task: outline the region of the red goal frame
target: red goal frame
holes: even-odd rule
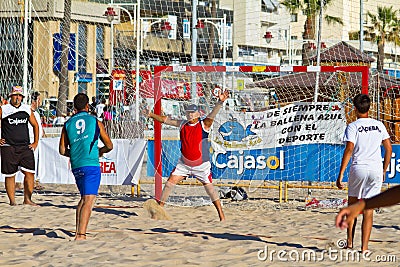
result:
[[[154,66],[154,114],[161,114],[161,105],[162,91],[161,76],[163,72],[222,72],[220,73],[229,72],[241,72],[248,73],[255,72],[253,73],[262,72],[306,72],[360,72],[362,75],[361,93],[368,94],[369,66]],[[162,190],[162,167],[161,154],[162,150],[161,137],[161,123],[154,121],[154,155],[155,177],[155,199],[160,201]]]

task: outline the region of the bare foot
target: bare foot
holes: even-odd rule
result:
[[[14,201],[10,201],[10,204],[8,205],[13,206],[17,206],[16,202]]]
[[[23,203],[24,205],[39,206],[39,205],[30,200],[27,201],[26,199]]]
[[[79,241],[80,240],[86,240],[86,234],[81,233],[77,233],[75,237],[75,240]]]

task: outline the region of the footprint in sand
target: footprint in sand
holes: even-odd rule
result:
[[[153,199],[150,199],[146,201],[143,206],[147,211],[152,219],[161,220],[171,220],[171,218],[165,211],[157,202],[157,201]]]

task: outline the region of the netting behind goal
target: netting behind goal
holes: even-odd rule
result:
[[[333,182],[336,180],[344,147],[342,139],[346,125],[355,120],[352,102],[353,97],[360,93],[369,93],[373,101],[371,112],[372,117],[378,117],[385,122],[394,142],[399,127],[389,119],[388,99],[377,99],[376,94],[377,87],[376,76],[370,73],[368,66],[274,67],[247,66],[243,67],[217,67],[199,66],[193,67],[175,66],[173,67],[156,67],[154,77],[155,113],[168,115],[176,119],[185,119],[184,106],[193,103],[199,104],[202,115],[206,116],[214,106],[217,100],[213,93],[217,87],[229,89],[230,96],[215,119],[210,136],[212,170],[214,183],[220,186],[221,194],[234,186],[243,187],[251,198],[261,197],[276,200],[304,199],[313,188],[335,189]],[[161,195],[162,177],[168,177],[180,156],[179,130],[155,122],[154,127],[154,142],[149,142],[149,153],[154,152],[154,161],[148,166],[155,165],[155,195],[157,199]],[[196,196],[202,200],[207,198],[200,185],[194,178],[189,177],[176,189],[179,194],[173,194],[169,201],[182,204],[196,201]],[[171,83],[178,85],[173,87],[177,91],[171,92]],[[173,94],[173,100],[167,94]],[[397,112],[394,106],[392,112]]]

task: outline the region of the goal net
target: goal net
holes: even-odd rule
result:
[[[229,90],[229,96],[215,119],[210,136],[212,172],[214,184],[218,185],[221,198],[234,187],[243,187],[250,198],[268,198],[276,201],[297,200],[318,196],[318,189],[332,189],[331,196],[341,197],[346,196],[335,191],[335,184],[344,148],[342,138],[346,125],[356,119],[351,99],[359,93],[370,94],[372,100],[371,117],[379,118],[385,122],[393,140],[396,140],[397,125],[388,119],[388,107],[391,103],[386,99],[376,99],[377,77],[371,74],[367,66],[287,66],[283,67],[273,66],[214,67],[210,66],[170,66],[155,68],[154,79],[154,113],[167,115],[174,119],[186,119],[184,107],[194,103],[199,106],[203,118],[211,111],[218,100],[213,92],[222,88]],[[178,129],[154,122],[154,141],[149,144],[149,153],[154,153],[154,159],[148,163],[148,167],[154,167],[155,185],[155,197],[160,198],[163,183],[174,168],[181,154]],[[176,191],[169,199],[170,203],[194,205],[207,202],[207,197],[203,189],[194,177],[189,177],[176,187]],[[378,110],[386,110],[386,114],[379,114]]]

